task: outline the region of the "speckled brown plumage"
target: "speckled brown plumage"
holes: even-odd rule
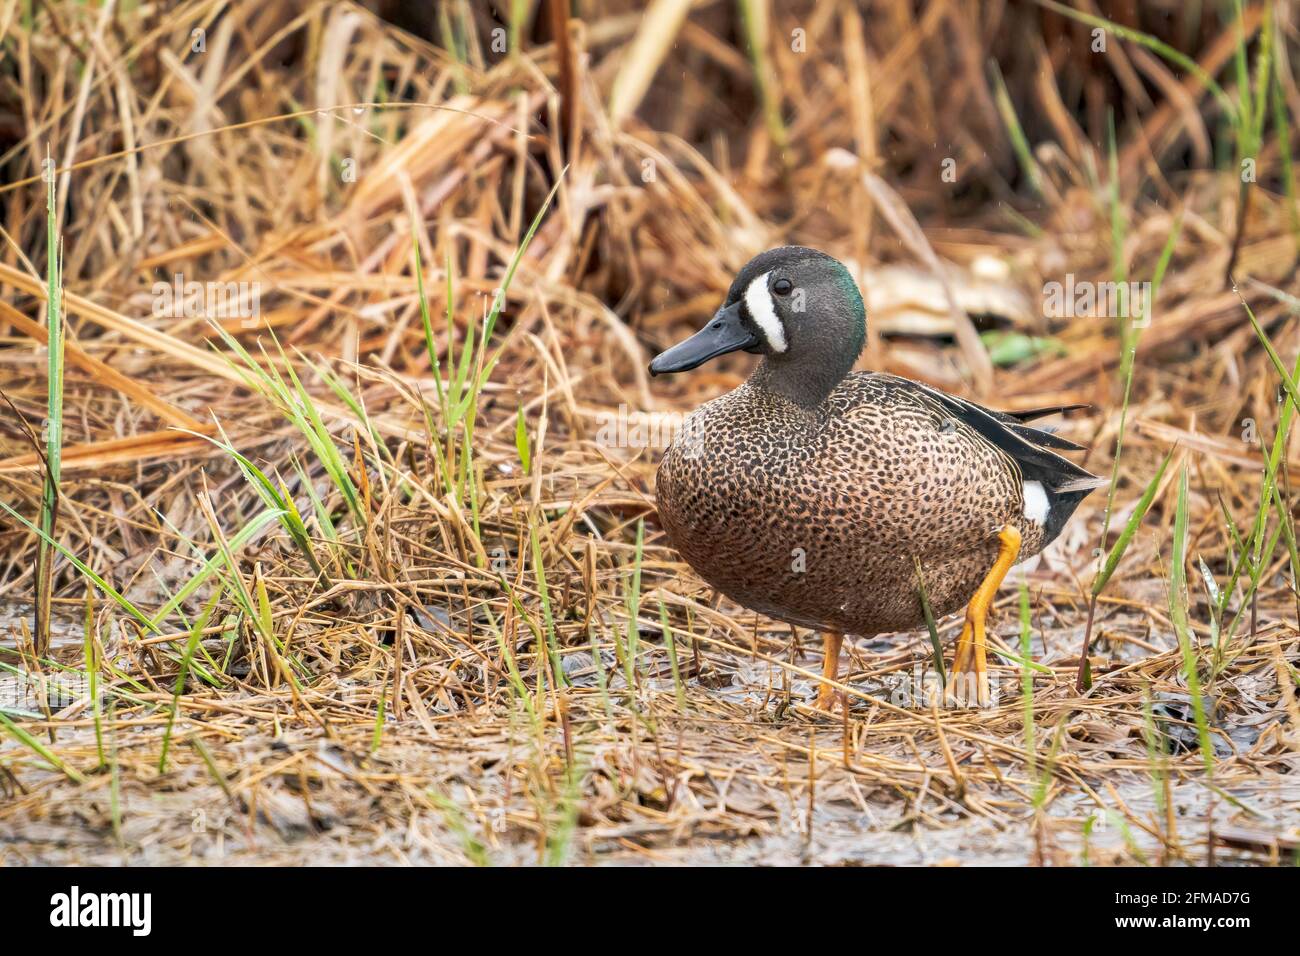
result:
[[[842,372],[821,401],[800,400],[799,386],[774,387],[773,370],[799,356],[801,328],[819,320],[816,316],[797,319],[777,308],[790,348],[769,356],[747,383],[693,411],[660,464],[656,490],[660,519],[673,546],[703,579],[742,605],[790,624],[863,636],[909,629],[923,624],[914,559],[920,560],[934,613],[947,614],[964,605],[994,563],[1001,527],[1015,525],[1022,531],[1021,561],[1046,546],[1097,480],[1043,446],[1072,447],[1069,443],[1022,424],[1021,419],[991,411],[914,382],[883,374]],[[759,259],[739,277],[728,298],[745,324],[743,289],[772,264]],[[1047,511],[1036,521],[1026,518],[1025,481],[1043,485]]]
[[[965,424],[927,402],[912,382],[859,372],[844,379],[822,407],[808,410],[748,383],[696,410],[660,464],[656,489],[660,518],[674,546],[703,579],[740,604],[792,624],[864,635],[912,628],[922,623],[913,556],[920,558],[934,612],[943,615],[961,607],[993,563],[1001,526],[1022,521],[1021,475],[1013,460]],[[1037,553],[1046,542],[1043,527],[1026,527],[1022,556]]]

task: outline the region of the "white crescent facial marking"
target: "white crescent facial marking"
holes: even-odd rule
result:
[[[1049,500],[1043,485],[1038,481],[1031,480],[1023,483],[1024,514],[1027,519],[1041,526],[1045,523],[1049,510]]]
[[[744,294],[744,301],[750,315],[759,327],[762,334],[770,348],[779,353],[784,352],[787,347],[783,325],[776,311],[768,286],[768,280],[771,274],[767,272],[751,281]]]

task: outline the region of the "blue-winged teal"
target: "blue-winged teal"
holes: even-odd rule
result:
[[[850,371],[865,343],[866,319],[862,297],[848,269],[827,254],[804,247],[781,247],[754,257],[736,278],[722,307],[701,331],[654,358],[651,374],[687,371],[721,354],[742,350],[764,356],[746,383],[692,412],[658,468],[657,500],[660,519],[672,544],[704,580],[740,604],[791,624],[824,632],[824,679],[835,681],[843,633],[865,636],[916,628],[924,623],[916,570],[918,560],[933,613],[942,616],[968,604],[949,685],[974,691],[969,698],[988,703],[984,618],[997,589],[1012,564],[1041,550],[1056,537],[1083,497],[1104,482],[1050,450],[1081,447],[1024,422],[1072,407],[998,413],[922,384],[886,374]],[[817,705],[829,706],[834,688],[822,681]]]

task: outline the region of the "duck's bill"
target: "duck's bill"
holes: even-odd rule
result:
[[[651,375],[680,372],[691,370],[718,356],[743,349],[751,349],[759,343],[758,337],[745,326],[742,320],[739,302],[719,310],[708,324],[693,336],[661,353],[652,360],[649,367]]]

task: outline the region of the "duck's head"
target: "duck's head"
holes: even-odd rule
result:
[[[865,344],[865,311],[862,297],[850,272],[836,259],[812,248],[789,246],[769,250],[752,259],[736,277],[721,308],[701,331],[655,357],[648,368],[653,375],[691,370],[720,355],[741,350],[766,356],[751,380],[762,387],[783,393],[801,404],[818,404],[850,370]]]

